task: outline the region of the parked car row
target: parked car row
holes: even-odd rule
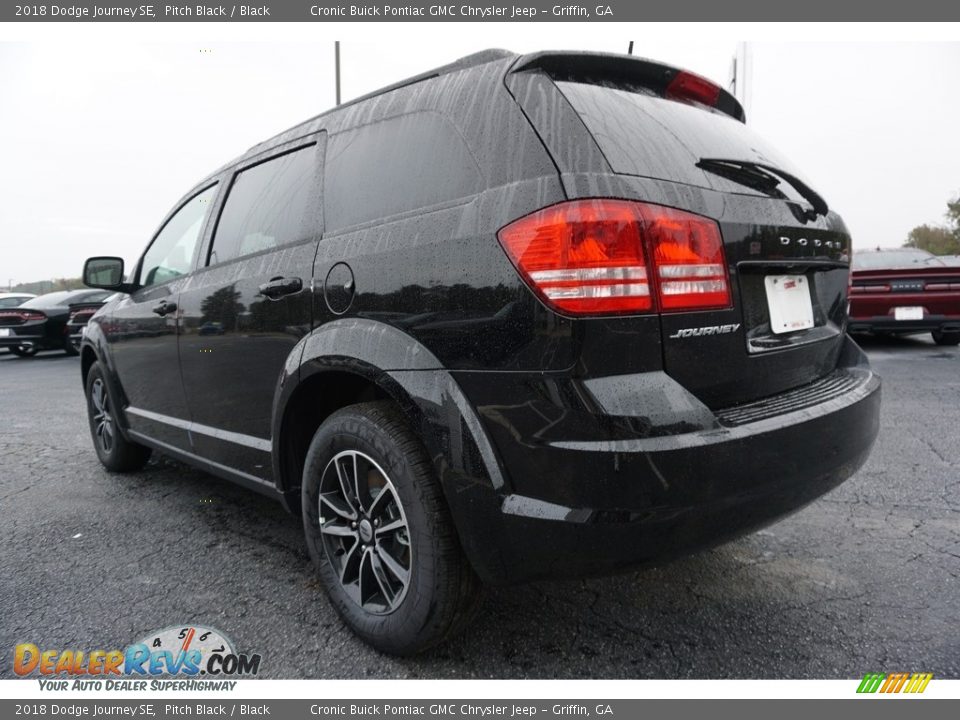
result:
[[[0,346],[21,357],[30,357],[43,350],[62,350],[71,355],[77,355],[84,325],[113,293],[102,290],[83,289],[71,291],[60,291],[38,296],[22,294],[0,294]],[[13,299],[20,299],[15,305]]]

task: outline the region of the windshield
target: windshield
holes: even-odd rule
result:
[[[934,266],[941,266],[945,264],[935,256],[925,251],[919,250],[893,250],[889,251],[859,252],[854,254],[852,262],[854,270],[875,269],[899,269]]]

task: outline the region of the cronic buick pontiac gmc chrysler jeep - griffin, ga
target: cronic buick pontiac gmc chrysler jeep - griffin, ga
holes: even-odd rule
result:
[[[865,462],[878,430],[880,382],[846,332],[850,239],[842,220],[790,164],[745,125],[743,109],[731,95],[698,75],[635,57],[583,53],[486,51],[337,107],[254,147],[189,190],[166,217],[128,277],[120,258],[92,257],[83,269],[87,285],[120,293],[89,321],[82,343],[82,373],[95,452],[109,471],[135,471],[156,450],[279,499],[302,518],[307,544],[331,603],[354,632],[383,651],[407,655],[434,645],[465,625],[482,585],[616,572],[730,540],[793,512],[850,477]]]

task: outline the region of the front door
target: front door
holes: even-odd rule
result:
[[[298,341],[311,330],[311,270],[322,229],[321,192],[323,134],[275,148],[237,167],[199,269],[181,289],[182,333],[180,340],[180,362],[191,418],[195,453],[260,482],[272,482],[271,431],[274,396],[285,367]]]
[[[180,313],[179,296],[184,279],[193,268],[199,249],[202,230],[216,193],[216,185],[211,185],[189,198],[168,218],[141,259],[134,279],[140,287],[120,302],[113,311],[109,322],[103,324],[111,346],[111,353],[128,407],[125,412],[131,430],[182,450],[191,450],[188,432],[189,412],[181,381],[177,337]]]

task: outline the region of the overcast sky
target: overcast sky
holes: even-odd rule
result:
[[[0,233],[4,250],[0,264],[0,284],[79,275],[83,259],[93,254],[118,254],[133,262],[170,206],[197,180],[257,142],[330,107],[334,102],[332,43],[254,42],[197,44],[5,43],[0,43],[0,134],[4,144],[0,169]],[[960,191],[960,95],[953,85],[960,74],[960,43],[751,43],[748,123],[792,159],[847,222],[856,246],[899,246],[914,225],[941,222],[947,199]],[[455,39],[406,44],[399,24],[395,42],[345,42],[342,47],[344,100],[487,47],[498,47],[494,34],[478,29],[473,43]],[[635,42],[636,54],[685,67],[727,85],[735,42],[685,43],[675,36]],[[564,43],[569,48],[625,52],[628,40],[608,39],[609,32],[587,28],[580,43]],[[509,48],[520,52],[543,48],[532,31],[529,45]]]

